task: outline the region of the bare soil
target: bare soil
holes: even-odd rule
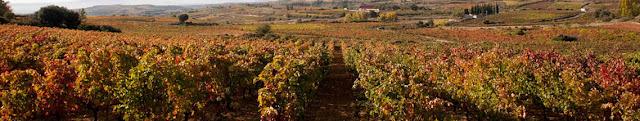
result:
[[[354,92],[352,88],[355,78],[347,69],[344,63],[342,56],[342,51],[340,47],[336,47],[330,68],[329,73],[325,79],[320,83],[316,99],[313,100],[306,111],[303,120],[316,121],[337,121],[356,120],[355,117],[357,117],[356,112],[356,99],[354,96]]]

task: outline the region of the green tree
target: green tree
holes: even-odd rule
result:
[[[11,9],[9,5],[7,4],[9,3],[2,0],[0,0],[0,23],[4,23],[8,22],[12,19],[14,18],[14,14],[13,14]]]
[[[53,5],[49,6],[43,7],[38,11],[36,13],[36,18],[42,25],[46,26],[55,27],[76,28],[80,25],[82,21],[79,13],[70,10],[64,7],[57,6]]]
[[[494,5],[488,4],[482,4],[480,5],[476,5],[471,7],[471,9],[467,10],[466,8],[465,14],[467,13],[479,15],[481,14],[486,15],[498,14],[500,10],[498,4]]]
[[[638,16],[640,13],[640,0],[631,0],[631,12],[633,16]]]
[[[630,0],[620,0],[620,6],[619,4],[620,10],[620,15],[624,17],[628,17],[632,16],[632,14],[631,9],[632,11],[632,4],[631,6]]]
[[[80,9],[79,14],[80,14],[80,18],[83,20],[86,20],[87,18],[87,14],[84,8],[82,9]]]
[[[180,22],[180,23],[184,23],[189,19],[189,15],[185,14],[182,14],[178,16],[178,18]]]
[[[620,16],[627,17],[634,17],[640,14],[640,1],[638,0],[620,0],[619,8],[620,10]]]

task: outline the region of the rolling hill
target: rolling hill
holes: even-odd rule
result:
[[[176,13],[192,10],[200,8],[205,5],[178,6],[176,5],[120,5],[100,5],[96,6],[85,8],[85,10],[89,16],[105,16],[118,15],[141,16],[166,16],[171,14]]]

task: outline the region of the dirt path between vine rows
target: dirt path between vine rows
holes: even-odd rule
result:
[[[309,108],[307,108],[304,116],[304,120],[315,121],[342,121],[355,120],[356,104],[356,99],[355,99],[352,87],[355,77],[349,73],[346,67],[342,57],[342,51],[340,47],[336,47],[335,52],[333,52],[333,58],[330,66],[329,73],[325,79],[320,83],[317,93],[316,99],[312,100],[311,104],[309,104]]]

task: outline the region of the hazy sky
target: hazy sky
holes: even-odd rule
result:
[[[33,13],[41,7],[49,5],[58,5],[73,9],[80,8],[90,7],[96,5],[111,5],[115,4],[132,5],[144,4],[163,5],[183,5],[206,4],[212,4],[234,2],[257,2],[270,1],[268,0],[8,0],[10,4],[13,9],[14,13],[22,14]]]

